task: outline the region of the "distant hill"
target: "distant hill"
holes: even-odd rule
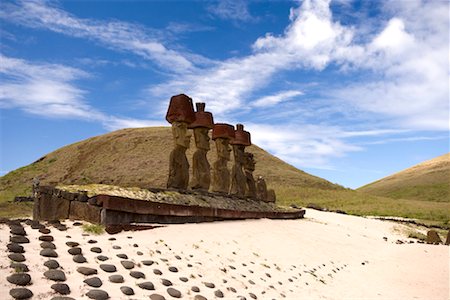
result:
[[[44,156],[31,164],[11,172],[0,178],[0,192],[5,196],[25,195],[30,193],[32,178],[38,175],[42,184],[80,184],[99,183],[116,185],[128,187],[165,187],[168,175],[168,166],[169,156],[173,146],[172,136],[170,127],[150,127],[142,128],[123,129],[84,140],[61,148]],[[253,144],[247,151],[254,153],[256,165],[255,177],[262,174],[269,186],[276,188],[284,186],[299,187],[311,187],[323,189],[344,189],[319,177],[303,172],[275,157]],[[212,166],[216,156],[215,145],[211,139],[211,150],[208,154],[208,158]],[[191,147],[186,154],[190,160],[196,147],[192,138]]]
[[[149,127],[146,128],[125,129],[90,138],[61,148],[42,157],[33,163],[8,173],[0,178],[0,217],[26,216],[31,214],[32,203],[11,203],[15,196],[30,195],[33,177],[39,176],[42,185],[71,184],[86,184],[99,183],[127,187],[165,187],[168,174],[168,166],[169,156],[173,146],[172,136],[170,127]],[[348,189],[302,171],[282,161],[253,144],[247,151],[254,153],[256,164],[255,177],[261,175],[265,178],[269,188],[275,188],[278,205],[289,205],[306,206],[310,203],[333,210],[343,210],[351,214],[368,215],[397,216],[415,218],[447,226],[450,222],[450,203],[385,198]],[[211,164],[216,160],[215,144],[211,140],[211,150],[207,156]],[[190,160],[195,149],[193,140],[187,154]]]
[[[429,160],[404,170],[364,186],[357,190],[369,194],[397,199],[411,199],[425,201],[450,202],[450,153]]]

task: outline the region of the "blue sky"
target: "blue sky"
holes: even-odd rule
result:
[[[297,1],[4,1],[0,1],[0,131],[1,137],[0,170],[3,174],[27,164],[64,145],[121,128],[168,125],[163,118],[171,95],[185,93],[198,102],[206,102],[206,108],[213,113],[216,122],[243,123],[251,133],[253,142],[302,170],[348,187],[355,188],[425,160],[449,152],[449,5],[447,1],[406,0],[402,1],[311,0]]]

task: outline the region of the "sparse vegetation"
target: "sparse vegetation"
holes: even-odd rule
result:
[[[408,238],[419,239],[417,240],[425,241],[427,237],[426,235],[417,231],[411,231],[410,233],[409,231]]]
[[[42,157],[30,165],[18,169],[0,177],[0,217],[11,217],[30,216],[32,211],[32,203],[11,203],[15,196],[26,196],[31,194],[31,184],[34,177],[39,177],[42,185],[73,184],[88,184],[93,192],[99,187],[98,183],[125,187],[158,188],[165,187],[168,170],[168,163],[172,142],[170,127],[124,129],[88,139],[59,149]],[[426,223],[450,226],[450,204],[448,194],[450,189],[448,185],[449,158],[443,160],[442,168],[434,168],[432,172],[424,173],[420,180],[427,185],[430,197],[418,200],[414,198],[424,188],[417,184],[411,189],[388,195],[397,199],[387,198],[351,190],[303,172],[273,156],[254,145],[247,149],[254,154],[257,165],[254,177],[262,175],[270,188],[275,188],[278,204],[286,206],[295,205],[301,208],[312,202],[329,209],[339,210],[358,215],[397,216],[418,219]],[[216,156],[215,147],[211,140],[211,150],[208,154],[208,159],[213,162]],[[191,147],[186,154],[191,159],[195,147]],[[360,189],[368,193],[371,185]]]
[[[97,224],[83,224],[82,227],[83,231],[89,233],[91,233],[97,235],[103,234],[105,232],[105,228],[103,225]]]

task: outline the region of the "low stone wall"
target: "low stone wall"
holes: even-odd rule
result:
[[[47,186],[40,186],[37,193],[37,196],[34,202],[33,213],[33,220],[47,220],[72,219],[85,220],[94,223],[101,223],[101,212],[102,208],[99,206],[90,204],[88,201],[89,199],[86,193],[73,193]]]
[[[34,202],[33,219],[38,220],[47,220],[70,219],[83,220],[108,226],[123,225],[137,223],[192,223],[222,220],[251,219],[265,218],[278,219],[294,219],[303,218],[305,211],[300,209],[283,210],[274,206],[270,208],[260,205],[265,208],[257,211],[258,201],[239,199],[245,203],[240,209],[231,209],[213,205],[209,206],[189,205],[159,202],[108,195],[97,195],[90,197],[84,192],[76,193],[42,185],[38,191]],[[211,198],[211,203],[217,204],[213,200],[218,201],[216,198],[223,199],[219,201],[235,201],[233,197],[224,200],[224,196],[203,196],[203,200]]]

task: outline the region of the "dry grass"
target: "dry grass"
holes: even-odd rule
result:
[[[442,202],[450,202],[450,154],[446,154],[424,162],[407,169],[357,189],[365,193],[397,199],[411,199],[427,201]]]

